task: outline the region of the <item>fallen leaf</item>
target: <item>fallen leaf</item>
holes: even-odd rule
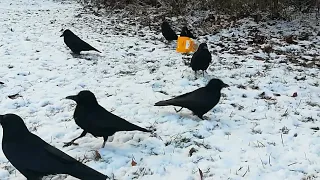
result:
[[[245,89],[247,88],[243,85],[238,85],[237,88],[241,89]]]
[[[258,90],[259,88],[260,87],[254,85],[250,87],[253,89]]]
[[[200,168],[198,168],[200,176],[200,180],[203,180],[203,174]]]
[[[198,151],[196,149],[192,147],[189,151],[189,156],[190,158],[193,154],[194,153]]]
[[[136,166],[138,164],[132,159],[131,165],[134,166]]]
[[[296,93],[295,91],[291,97],[297,97],[298,96],[297,91]]]
[[[23,97],[17,93],[17,94],[7,96],[11,99],[17,99],[19,97]]]
[[[100,153],[96,150],[94,152],[94,159],[95,161],[99,161],[101,158],[101,157]]]
[[[299,44],[295,41],[294,40],[294,36],[292,35],[287,36],[285,37],[285,41],[290,44]]]

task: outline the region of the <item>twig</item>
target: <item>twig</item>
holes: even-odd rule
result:
[[[260,143],[262,146],[263,147],[265,147],[265,145],[259,141],[257,139],[258,146],[258,148]]]
[[[305,159],[309,161],[310,164],[311,162],[307,157],[306,153],[304,151]]]
[[[305,174],[307,174],[305,171],[301,170],[291,170],[289,171],[297,172]]]
[[[296,162],[289,164],[288,167],[292,165],[297,164],[297,162]]]
[[[240,171],[243,167],[242,166],[236,171],[236,175],[238,175],[238,171]]]
[[[265,168],[264,164],[260,156],[259,157],[262,164],[263,168]]]
[[[242,176],[243,177],[248,173],[246,172],[250,172],[249,165],[248,166],[248,167],[246,171]]]
[[[283,147],[284,147],[284,143],[282,133],[281,134],[281,139]]]
[[[271,164],[271,160],[270,156],[271,158],[271,154],[270,152],[269,159],[269,165],[272,166]]]

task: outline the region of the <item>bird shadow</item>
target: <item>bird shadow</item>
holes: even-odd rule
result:
[[[212,76],[206,72],[202,73],[202,71],[200,72],[196,72],[196,73],[190,70],[191,68],[188,67],[184,69],[182,73],[182,77],[184,77],[191,81],[193,81],[200,80],[204,82],[208,82],[211,78],[212,80]]]
[[[73,53],[69,53],[71,54],[73,58],[80,59],[82,59],[90,61],[97,61],[99,58],[104,57],[102,55],[98,54],[94,53],[96,54],[90,53],[78,54],[71,52]]]
[[[109,142],[104,148],[100,148],[99,151],[103,153],[109,153],[111,152],[117,155],[118,156],[131,156],[133,154],[140,153],[142,147],[138,147],[131,145],[128,143],[122,143],[120,146],[118,142]]]
[[[166,112],[165,111],[164,116],[169,116],[173,117],[174,116],[178,116],[177,119],[178,120],[191,120],[196,121],[198,122],[203,120],[201,119],[195,115],[192,114],[192,112],[177,112],[179,113],[171,112]]]

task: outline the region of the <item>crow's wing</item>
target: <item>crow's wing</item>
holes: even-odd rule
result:
[[[162,33],[164,37],[168,40],[177,40],[178,37],[176,33],[175,32],[168,23],[162,23],[161,28]]]
[[[212,60],[212,56],[210,52],[207,50],[199,50],[195,52],[191,59],[191,66],[194,70],[207,69]]]
[[[93,134],[99,135],[103,135],[108,133],[108,131],[112,132],[117,131],[124,131],[137,130],[145,132],[150,132],[150,131],[135,125],[129,122],[124,119],[113,114],[109,112],[101,106],[100,105],[91,110],[89,114],[88,112],[87,119],[91,118],[90,119],[91,122],[88,131],[89,132]]]
[[[31,133],[21,138],[21,142],[9,142],[4,144],[4,150],[7,157],[14,166],[19,170],[26,170],[35,172],[40,173],[50,173],[54,174],[58,172],[64,171],[64,167],[63,164],[77,163],[77,161],[59,150],[48,144],[40,138]]]
[[[101,51],[99,51],[86,42],[81,39],[77,36],[75,35],[73,38],[72,36],[73,40],[74,46],[78,46],[82,48],[83,51],[91,50],[95,50],[99,52]]]
[[[208,93],[206,89],[203,87],[194,91],[184,94],[168,100],[162,101],[159,102],[154,105],[158,106],[171,105],[178,106],[182,107],[189,108],[189,109],[195,107],[201,107],[206,105],[209,97],[208,98]]]
[[[104,180],[108,177],[96,171],[76,160],[70,156],[56,148],[50,145],[37,136],[29,132],[25,137],[21,138],[21,142],[13,142],[5,143],[4,148],[5,154],[10,161],[20,172],[25,173],[31,174],[39,176],[59,174],[68,174],[81,179],[86,180],[96,179],[97,180]]]
[[[189,37],[195,39],[196,39],[196,38],[189,29],[186,29],[188,36]]]
[[[190,66],[193,67],[196,62],[197,64],[197,59],[200,59],[198,58],[201,53],[200,50],[197,50],[193,55],[191,59],[191,61]]]
[[[93,180],[91,179],[100,180],[106,180],[107,176],[87,166],[76,160],[70,156],[56,148],[48,144],[45,148],[48,154],[48,156],[53,156],[51,157],[57,160],[58,160],[63,168],[62,171],[60,170],[59,174],[63,172],[83,180]]]

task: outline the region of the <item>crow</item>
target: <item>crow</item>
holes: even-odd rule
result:
[[[196,52],[193,55],[191,59],[191,67],[194,72],[195,70],[195,75],[198,70],[202,70],[203,72],[203,77],[204,75],[204,71],[206,71],[209,66],[210,62],[211,64],[212,58],[211,53],[209,51],[206,43],[201,43],[198,48]]]
[[[207,85],[196,90],[176,97],[168,100],[160,101],[156,103],[155,102],[155,106],[166,106],[170,105],[177,106],[181,107],[181,109],[175,111],[177,112],[181,111],[184,107],[192,111],[194,115],[197,115],[200,119],[204,120],[203,115],[213,108],[219,102],[221,94],[220,92],[222,88],[229,87],[229,86],[219,79],[211,79]]]
[[[188,37],[193,39],[197,39],[186,26],[184,26],[181,31],[180,36],[183,37]]]
[[[60,174],[67,174],[82,180],[106,180],[108,177],[76,160],[58,149],[50,145],[34,134],[29,131],[26,126],[21,117],[15,114],[6,114],[4,115],[0,115],[0,123],[3,127],[2,148],[4,154],[13,166],[29,180],[39,180],[44,176]]]
[[[68,29],[66,29],[60,37],[64,36],[64,41],[66,45],[70,48],[72,52],[76,54],[80,54],[81,51],[88,51],[93,50],[101,53],[101,52],[84,41],[82,40],[76,35],[71,31]]]
[[[162,34],[165,38],[168,41],[177,40],[178,38],[177,34],[174,31],[170,26],[168,22],[164,20],[161,25],[161,30]]]
[[[73,142],[89,133],[96,137],[103,137],[104,139],[102,146],[102,148],[104,147],[107,139],[115,133],[119,131],[134,131],[136,130],[144,132],[151,132],[151,131],[140,127],[133,124],[109,112],[101,106],[99,105],[95,96],[91,91],[87,90],[83,90],[76,95],[65,97],[68,99],[74,100],[77,104],[75,111],[73,116],[77,125],[81,127],[83,131],[80,136],[67,143],[65,143],[64,147],[69,146],[76,143]]]

